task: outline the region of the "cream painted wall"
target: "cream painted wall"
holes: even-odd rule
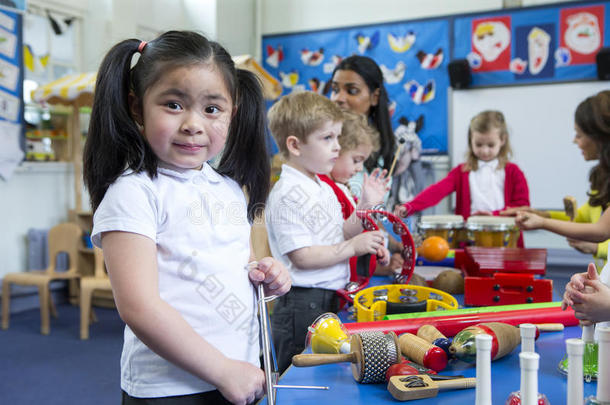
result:
[[[17,170],[9,181],[0,181],[0,219],[3,228],[0,234],[0,277],[7,273],[26,270],[27,258],[27,251],[26,236],[29,228],[47,229],[59,223],[67,220],[68,210],[73,207],[73,185],[70,165],[66,163],[24,163]]]
[[[263,0],[262,30],[263,34],[269,34],[293,32],[385,22],[406,20],[434,16],[497,9],[502,8],[502,0],[397,0],[377,0],[373,2],[366,0],[310,0],[306,1],[296,0]]]
[[[216,0],[29,0],[33,5],[45,8],[51,7],[58,11],[71,12],[83,18],[82,57],[82,71],[97,70],[103,56],[112,45],[122,39],[135,37],[139,25],[146,28],[160,31],[170,29],[190,29],[202,31],[212,37],[216,35]],[[26,234],[29,228],[47,229],[58,223],[68,219],[68,210],[74,208],[73,181],[73,171],[71,165],[64,163],[24,163],[7,182],[0,179],[0,221],[3,225],[3,230],[0,234],[0,279],[5,273],[26,270],[27,260]],[[83,210],[88,208],[88,200],[84,192]]]

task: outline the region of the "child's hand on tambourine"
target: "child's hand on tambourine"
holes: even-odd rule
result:
[[[390,262],[390,253],[388,249],[384,247],[381,247],[377,249],[377,255],[376,253],[378,263],[383,266],[387,266]]]

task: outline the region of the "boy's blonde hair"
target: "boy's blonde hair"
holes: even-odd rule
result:
[[[500,133],[500,138],[504,143],[499,152],[498,157],[498,169],[504,168],[512,155],[512,151],[509,140],[508,131],[504,116],[500,111],[491,110],[487,110],[481,112],[471,119],[468,131],[468,151],[466,155],[466,160],[463,171],[474,171],[478,169],[478,159],[473,153],[471,144],[473,132],[487,133],[493,129],[498,129]]]
[[[305,143],[307,142],[307,137],[327,122],[343,122],[343,112],[336,104],[325,97],[316,93],[308,91],[303,91],[284,96],[272,106],[268,113],[269,127],[274,138],[282,155],[287,158],[289,156],[286,141],[289,136],[294,136]]]
[[[371,146],[373,152],[379,151],[380,145],[380,136],[378,131],[369,124],[366,116],[349,111],[343,111],[343,123],[341,135],[339,138],[339,143],[341,147],[340,153],[356,149],[361,145],[366,145]]]

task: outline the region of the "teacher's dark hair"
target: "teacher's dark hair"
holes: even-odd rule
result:
[[[383,168],[389,170],[394,157],[394,153],[396,149],[396,142],[391,124],[391,119],[389,111],[389,100],[387,91],[384,85],[384,79],[382,71],[374,60],[368,57],[358,55],[354,55],[344,59],[336,66],[331,77],[334,77],[336,71],[341,70],[351,70],[361,76],[372,94],[379,88],[379,97],[378,104],[370,108],[368,116],[375,128],[379,131],[380,137],[380,147],[379,151],[372,153],[365,163],[367,170],[372,171],[378,164],[379,157],[382,157],[384,163]]]
[[[598,147],[599,155],[599,162],[591,171],[589,177],[590,183],[589,204],[592,206],[601,206],[605,210],[610,204],[610,91],[603,91],[593,96],[589,97],[580,103],[575,112],[575,123],[585,134],[595,141]]]

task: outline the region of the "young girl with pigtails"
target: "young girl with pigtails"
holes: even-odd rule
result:
[[[119,42],[106,55],[99,70],[88,136],[84,152],[84,176],[94,212],[93,243],[102,248],[118,311],[126,324],[121,362],[121,384],[124,404],[189,404],[250,403],[264,394],[265,378],[259,364],[259,336],[254,285],[264,283],[267,295],[283,295],[290,289],[290,278],[284,266],[271,258],[264,258],[248,272],[244,269],[253,258],[249,240],[251,222],[266,200],[269,187],[269,166],[265,129],[265,109],[260,85],[252,73],[236,68],[229,54],[219,44],[193,32],[169,31],[148,43],[132,39]],[[207,164],[224,148],[217,170]],[[132,58],[136,53],[140,57],[132,68]]]

